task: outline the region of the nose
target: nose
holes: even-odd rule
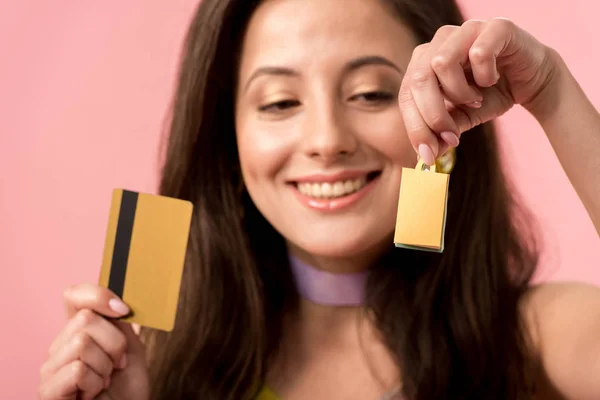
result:
[[[326,163],[331,163],[336,161],[341,158],[347,157],[355,153],[358,146],[358,140],[355,133],[348,125],[341,114],[341,112],[333,107],[316,110],[309,115],[310,123],[305,124],[306,129],[303,133],[304,143],[304,150],[306,155],[314,159],[318,159]]]

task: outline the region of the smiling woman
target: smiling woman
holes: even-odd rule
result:
[[[453,399],[600,399],[600,378],[575,372],[596,370],[600,352],[600,291],[590,286],[562,284],[533,287],[529,282],[537,264],[535,237],[526,211],[519,207],[502,172],[492,121],[518,103],[538,119],[598,229],[600,225],[600,198],[592,187],[600,187],[600,170],[592,150],[600,146],[600,116],[586,98],[557,53],[505,19],[463,22],[454,0],[202,0],[187,36],[174,105],[160,193],[195,203],[186,268],[175,329],[171,334],[144,329],[141,342],[129,327],[109,323],[97,315],[114,317],[114,295],[99,287],[80,286],[66,293],[71,320],[56,342],[73,344],[63,353],[53,354],[43,370],[42,398],[46,400],[76,396],[134,400],[161,399],[355,399],[404,398],[408,400]],[[395,248],[392,243],[403,167],[415,167],[418,155],[430,166],[451,147],[455,165],[450,182],[445,249],[443,254]]]

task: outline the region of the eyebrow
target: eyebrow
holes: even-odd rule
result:
[[[398,66],[387,58],[380,56],[371,55],[357,58],[350,61],[345,64],[343,71],[345,74],[356,70],[366,66],[375,65],[387,66],[395,70],[404,76],[404,71]],[[243,91],[246,91],[252,81],[260,76],[265,75],[299,77],[300,73],[290,68],[275,66],[264,66],[266,67],[261,67],[255,70],[248,80]]]
[[[350,61],[345,65],[344,72],[347,73],[366,66],[373,65],[380,65],[389,67],[404,75],[404,71],[398,66],[387,58],[380,56],[371,55],[358,58]]]

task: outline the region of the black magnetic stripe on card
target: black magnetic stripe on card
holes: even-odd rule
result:
[[[138,193],[130,191],[124,190],[122,195],[116,233],[115,242],[109,277],[108,288],[117,295],[122,298],[123,294],[128,259],[130,248],[138,198]]]

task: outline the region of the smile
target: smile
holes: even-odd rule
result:
[[[347,207],[355,203],[366,194],[380,175],[380,171],[375,171],[371,172],[350,172],[333,176],[316,176],[299,179],[298,181],[290,182],[298,199],[305,205],[311,208],[323,211],[330,211],[339,210]]]

